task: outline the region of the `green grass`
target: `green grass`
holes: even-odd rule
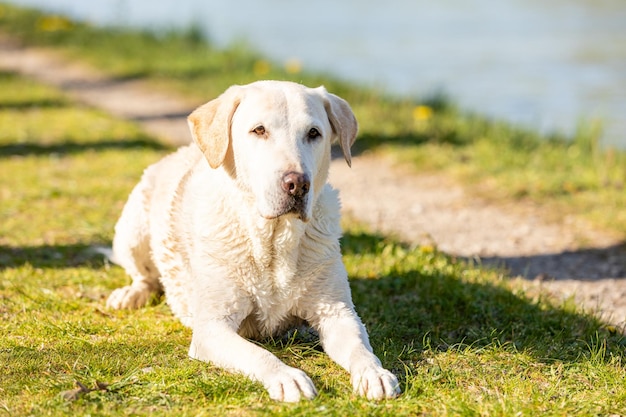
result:
[[[591,122],[581,124],[574,137],[542,136],[529,129],[523,129],[460,111],[446,97],[426,97],[414,100],[399,100],[330,77],[303,71],[297,67],[270,62],[241,45],[219,50],[203,40],[197,27],[181,32],[143,32],[125,29],[101,28],[38,12],[0,4],[0,31],[9,33],[26,43],[59,49],[70,57],[89,62],[117,79],[142,78],[165,90],[178,93],[196,102],[205,101],[216,96],[233,83],[246,83],[262,78],[287,79],[311,85],[325,84],[329,90],[346,98],[352,105],[361,124],[361,132],[357,151],[370,150],[386,155],[419,171],[443,172],[474,188],[475,192],[495,201],[512,200],[530,200],[555,218],[562,218],[571,214],[581,216],[626,238],[626,152],[600,148],[599,141],[601,126]]]
[[[131,124],[74,104],[59,92],[9,74],[0,74],[0,119],[12,122],[0,124],[0,375],[0,415],[112,415],[165,415],[188,416],[242,415],[298,416],[509,415],[606,415],[626,413],[625,367],[626,338],[570,304],[556,305],[541,296],[530,297],[498,273],[443,255],[431,247],[413,248],[376,234],[347,219],[342,243],[356,307],[367,326],[377,355],[400,378],[404,394],[394,401],[372,402],[352,396],[348,375],[320,352],[317,342],[299,338],[268,341],[262,344],[288,363],[309,373],[320,391],[320,398],[291,405],[272,402],[259,384],[186,357],[191,335],[170,313],[164,302],[136,311],[108,311],[103,302],[112,289],[129,281],[123,271],[92,251],[93,245],[111,244],[114,223],[127,196],[146,166],[169,152]],[[88,389],[80,395],[76,389],[78,382]]]

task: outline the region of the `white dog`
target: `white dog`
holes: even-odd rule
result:
[[[198,108],[188,118],[194,142],[148,168],[131,194],[115,229],[113,256],[132,278],[132,285],[114,290],[106,304],[115,309],[142,307],[161,287],[173,312],[193,333],[189,356],[247,375],[264,385],[272,399],[290,401],[316,397],[316,390],[310,378],[302,371],[288,366],[268,351],[245,339],[267,337],[281,333],[304,321],[318,331],[325,352],[350,373],[355,392],[371,399],[393,398],[400,392],[396,376],[384,369],[372,351],[365,328],[355,312],[339,247],[340,221],[338,193],[327,183],[331,142],[338,139],[346,161],[351,162],[350,148],[356,137],[357,123],[347,102],[321,88],[312,89],[290,82],[262,81],[243,86],[233,86],[216,99]]]

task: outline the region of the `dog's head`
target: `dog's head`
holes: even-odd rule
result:
[[[244,86],[233,86],[216,99],[196,109],[188,119],[194,141],[203,152],[212,169],[224,168],[235,179],[239,187],[253,197],[258,211],[262,217],[270,219],[293,213],[305,222],[311,218],[313,205],[327,179],[330,162],[330,144],[338,140],[347,164],[351,163],[350,149],[356,137],[358,126],[353,113],[346,101],[328,92],[322,87],[313,89],[295,83],[274,81],[260,81]]]

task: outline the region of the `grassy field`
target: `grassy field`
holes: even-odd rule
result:
[[[400,100],[329,77],[309,73],[297,63],[273,63],[239,45],[220,51],[202,39],[199,30],[192,28],[185,32],[152,33],[98,27],[70,21],[65,18],[0,4],[0,32],[10,33],[26,43],[59,49],[70,57],[86,61],[120,79],[143,78],[163,89],[181,94],[200,102],[216,96],[233,83],[245,83],[262,78],[287,79],[311,85],[325,84],[329,90],[346,98],[352,105],[361,124],[361,133],[357,145],[359,149],[373,151],[414,167],[421,172],[430,170],[444,172],[468,185],[473,185],[476,193],[493,200],[529,200],[542,206],[547,214],[557,218],[572,214],[584,217],[600,227],[614,231],[626,239],[626,152],[600,148],[599,139],[602,129],[600,123],[582,123],[574,137],[545,136],[461,111],[444,97],[430,97],[413,100]]]
[[[297,338],[267,341],[262,344],[291,365],[300,367],[311,376],[321,393],[317,400],[290,405],[272,402],[259,384],[186,357],[191,332],[180,324],[162,302],[138,311],[108,311],[103,299],[114,288],[128,281],[123,271],[92,251],[94,245],[110,245],[114,223],[128,194],[144,167],[170,151],[146,136],[134,125],[76,105],[57,91],[11,74],[0,73],[0,339],[0,415],[14,416],[79,415],[149,415],[208,416],[223,415],[320,416],[487,415],[492,416],[535,415],[626,415],[625,362],[626,338],[570,305],[555,305],[540,296],[529,297],[495,271],[485,270],[441,254],[431,247],[412,248],[370,232],[354,222],[346,221],[343,245],[355,303],[370,332],[374,349],[386,366],[399,376],[404,393],[399,399],[376,403],[352,396],[348,375],[323,354],[315,341]]]

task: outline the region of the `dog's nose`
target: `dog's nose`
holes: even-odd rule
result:
[[[291,195],[295,197],[300,198],[304,196],[309,192],[310,186],[310,180],[306,174],[299,173],[291,171],[286,173],[283,177],[282,187],[284,191]]]

